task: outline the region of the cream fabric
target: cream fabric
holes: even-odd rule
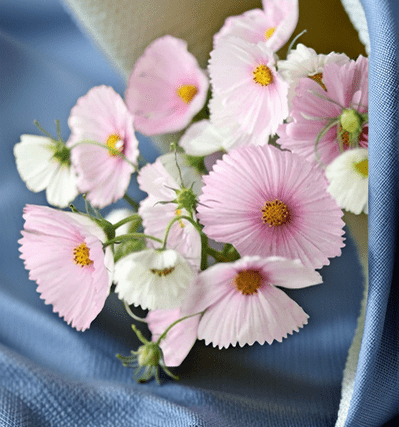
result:
[[[194,54],[204,69],[207,64],[208,54],[212,47],[212,35],[220,29],[226,17],[239,14],[256,7],[262,7],[261,0],[236,1],[232,0],[203,0],[199,1],[181,0],[158,0],[152,1],[130,0],[64,0],[76,17],[78,22],[112,61],[121,74],[127,78],[137,58],[141,55],[148,44],[155,39],[165,34],[169,34],[187,41],[190,52]]]
[[[370,51],[370,42],[366,18],[363,8],[359,0],[341,0],[342,3],[353,25],[358,32],[360,41],[365,45],[366,51],[369,55]]]

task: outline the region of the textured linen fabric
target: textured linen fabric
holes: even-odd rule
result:
[[[115,357],[115,353],[126,354],[139,345],[130,329],[130,321],[117,298],[111,296],[90,330],[83,333],[73,330],[45,305],[36,292],[36,284],[28,280],[28,274],[19,258],[17,241],[23,225],[22,208],[27,203],[45,204],[44,194],[29,193],[16,170],[12,149],[22,133],[37,133],[31,121],[37,118],[50,133],[54,131],[54,119],[60,119],[65,139],[68,135],[67,117],[76,100],[93,86],[106,83],[123,93],[123,83],[74,27],[66,14],[51,1],[37,0],[33,9],[18,10],[15,2],[4,2],[0,15],[0,27],[24,43],[17,42],[4,32],[0,33],[0,91],[3,101],[0,119],[1,170],[0,193],[1,248],[0,257],[0,425],[11,426],[304,426],[333,426],[337,419],[344,365],[357,323],[363,291],[363,280],[354,242],[348,234],[342,258],[334,259],[322,271],[324,282],[321,286],[288,292],[310,315],[309,324],[282,343],[220,350],[198,343],[176,373],[182,378],[177,382],[166,380],[160,388],[153,382],[139,386]],[[370,16],[380,13],[372,1],[364,7],[370,23],[378,33],[371,32],[372,60],[371,79],[389,98],[379,108],[380,92],[375,92],[370,112],[371,119],[370,146],[382,136],[389,135],[388,149],[381,140],[380,147],[369,153],[382,156],[370,177],[371,194],[370,214],[378,224],[370,227],[370,292],[360,360],[346,426],[380,426],[396,415],[398,410],[397,321],[397,288],[392,287],[395,219],[397,156],[395,142],[397,96],[393,88],[396,83],[396,31],[382,35],[382,29],[393,29],[394,10],[387,1],[379,22],[370,21]],[[156,153],[150,142],[142,137],[140,147],[150,162]],[[134,182],[128,192],[134,197],[142,196]],[[391,36],[391,50],[382,49],[382,41]],[[380,242],[372,250],[373,239]],[[376,116],[378,108],[384,120]],[[380,195],[377,203],[372,194]],[[391,59],[387,68],[386,55]]]
[[[369,113],[370,131],[369,161],[370,165],[369,186],[369,290],[363,337],[352,398],[345,426],[357,425],[370,426],[380,425],[399,415],[399,286],[399,274],[397,261],[398,203],[398,166],[399,154],[398,150],[399,110],[399,69],[398,58],[399,36],[399,5],[396,1],[382,0],[378,1],[363,0],[371,40]]]

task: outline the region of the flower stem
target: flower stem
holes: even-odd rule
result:
[[[203,234],[201,228],[198,223],[195,222],[191,217],[184,215],[180,215],[175,217],[169,222],[169,223],[165,231],[165,232],[162,249],[165,249],[167,241],[168,235],[173,224],[178,221],[182,219],[184,219],[191,223],[201,236]]]
[[[125,301],[123,301],[125,309],[129,315],[131,317],[135,320],[140,322],[147,323],[148,323],[145,319],[135,315],[131,310],[127,302]]]
[[[203,310],[205,311],[200,312],[190,315],[180,318],[175,321],[166,328],[166,329],[160,336],[156,342],[157,345],[159,345],[162,340],[163,339],[165,338],[170,329],[171,329],[177,324],[189,318],[193,317],[197,315],[202,315],[207,310]]]
[[[123,197],[127,203],[129,203],[137,212],[139,208],[139,204],[136,201],[126,194]]]
[[[207,254],[213,257],[216,261],[221,262],[229,262],[231,261],[229,257],[222,253],[210,247],[208,247],[207,250]]]
[[[200,237],[201,235],[201,247],[202,245],[201,252],[201,266],[200,264],[201,271],[203,271],[207,268],[208,264],[208,252],[209,248],[208,243],[208,238],[205,234],[201,232]]]
[[[162,244],[162,240],[150,235],[148,235],[141,233],[129,233],[131,234],[126,234],[118,236],[105,242],[104,241],[103,248],[104,248],[114,243],[118,243],[122,241],[134,239],[146,239],[146,238],[154,240]]]
[[[133,214],[129,216],[116,223],[112,225],[114,229],[115,230],[121,226],[125,224],[133,221],[137,219],[139,219],[140,221],[141,218],[139,214]]]

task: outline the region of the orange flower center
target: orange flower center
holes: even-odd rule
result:
[[[327,89],[323,82],[323,73],[317,73],[313,75],[310,75],[307,77],[313,80],[319,84],[326,92],[327,90]]]
[[[339,124],[338,138],[341,140],[344,148],[345,149],[349,148],[350,144],[351,135],[350,134],[348,131],[344,131],[341,124]]]
[[[261,64],[254,69],[252,73],[253,73],[253,80],[256,84],[260,84],[262,86],[267,86],[272,83],[274,78],[270,68],[265,65]]]
[[[198,88],[196,86],[192,85],[183,85],[178,87],[176,91],[178,96],[187,104],[191,102],[198,92]]]
[[[82,268],[86,266],[93,264],[93,262],[90,258],[90,252],[85,242],[84,242],[74,248],[73,251],[73,259],[75,263],[76,264],[81,266]]]
[[[232,280],[232,285],[239,291],[244,295],[251,295],[257,293],[257,290],[262,286],[263,278],[261,274],[258,270],[243,270],[238,273]]]
[[[266,202],[261,210],[262,214],[262,219],[264,224],[269,224],[269,227],[276,226],[280,226],[286,223],[290,220],[290,212],[286,204],[281,201],[275,198],[274,200]]]
[[[124,143],[121,137],[117,134],[110,134],[106,142],[107,148],[108,146],[108,151],[109,155],[114,156],[116,156],[123,151],[124,147]]]
[[[163,269],[162,270],[156,269],[150,269],[151,273],[158,275],[158,277],[164,277],[172,273],[175,269],[175,268],[173,265],[172,267]]]
[[[264,38],[266,41],[270,39],[276,30],[276,27],[271,27],[267,29],[264,34]]]

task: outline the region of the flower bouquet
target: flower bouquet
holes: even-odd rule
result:
[[[31,191],[46,191],[47,201],[56,208],[27,205],[24,211],[25,224],[20,243],[21,256],[44,301],[77,330],[85,331],[101,311],[110,292],[115,292],[134,322],[146,322],[152,335],[148,341],[134,323],[131,328],[143,344],[128,355],[117,355],[123,365],[134,368],[136,380],[159,379],[160,368],[172,378],[178,378],[171,369],[180,365],[198,339],[219,348],[280,342],[307,324],[309,315],[280,288],[297,289],[321,284],[323,269],[345,246],[343,210],[357,215],[368,212],[368,59],[360,55],[356,60],[334,52],[324,56],[294,39],[284,60],[276,52],[289,41],[298,21],[298,0],[263,0],[263,7],[228,18],[215,37],[207,71],[202,70],[183,40],[167,35],[153,41],[137,61],[129,77],[124,100],[109,86],[96,86],[76,102],[67,121],[72,134],[65,143],[58,124],[56,137],[36,123],[43,136],[23,135],[14,150],[18,171]],[[140,153],[135,131],[148,136],[181,133],[167,152],[150,165]],[[147,196],[143,201],[134,200],[127,192],[133,176]],[[127,206],[104,216],[100,210],[123,198]],[[86,211],[81,213],[72,203],[79,193],[84,196]],[[148,310],[146,317],[139,317],[132,306]]]

